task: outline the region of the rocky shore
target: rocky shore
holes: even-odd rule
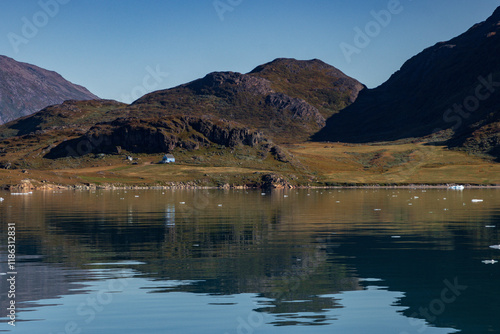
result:
[[[275,174],[265,174],[262,178],[262,182],[252,185],[225,184],[217,186],[200,185],[193,182],[171,182],[164,185],[150,185],[96,184],[80,184],[70,185],[47,183],[29,179],[22,180],[21,183],[13,185],[5,185],[0,188],[7,191],[16,192],[42,191],[65,190],[146,190],[187,189],[261,189],[265,190],[276,189],[448,189],[456,184],[439,184],[435,185],[425,184],[396,184],[388,185],[372,184],[360,185],[350,184],[328,185],[309,185],[291,184],[284,178]],[[485,188],[500,189],[500,185],[496,184],[488,185],[466,184],[463,189],[472,189]]]

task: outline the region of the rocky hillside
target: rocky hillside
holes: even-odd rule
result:
[[[68,100],[61,104],[50,106],[32,115],[23,117],[0,126],[0,165],[19,166],[15,161],[44,157],[52,159],[83,156],[90,154],[130,152],[135,153],[159,153],[177,150],[192,151],[204,148],[245,146],[257,149],[252,154],[267,156],[270,152],[279,162],[287,161],[286,154],[277,146],[281,143],[304,141],[324,126],[326,119],[354,101],[358,93],[364,86],[333,67],[318,60],[302,61],[291,59],[277,59],[269,63],[259,66],[249,74],[230,72],[215,72],[195,81],[170,89],[150,93],[129,105],[107,100],[90,100],[86,101]]]
[[[203,146],[208,147],[212,145],[218,145],[228,147],[234,147],[240,145],[247,145],[253,147],[267,141],[259,131],[248,129],[238,124],[227,121],[215,120],[208,118],[182,117],[169,117],[145,119],[131,118],[122,118],[109,122],[97,124],[82,136],[63,142],[52,149],[46,158],[76,157],[91,153],[120,154],[124,150],[133,153],[154,153],[173,152],[177,147],[191,151],[196,150]]]
[[[72,99],[83,100],[97,99],[97,97],[91,93],[84,87],[71,83],[55,72],[46,70],[31,64],[18,62],[10,58],[4,56],[0,56],[0,125],[23,116],[32,114],[50,105],[59,104],[66,100]]]
[[[315,140],[355,142],[388,141],[407,138],[428,136],[435,133],[452,137],[450,144],[457,146],[464,144],[469,147],[474,147],[485,152],[497,152],[499,143],[494,124],[500,120],[500,32],[500,6],[487,21],[475,25],[462,35],[445,42],[437,43],[409,60],[382,85],[374,89],[368,89],[361,92],[356,102],[328,120],[326,127],[315,136]]]
[[[209,115],[219,118],[235,121],[247,126],[259,129],[276,142],[294,142],[305,140],[324,126],[326,119],[354,101],[358,93],[364,86],[357,81],[347,76],[335,68],[318,60],[300,61],[293,59],[277,59],[272,62],[260,66],[247,74],[231,72],[215,72],[195,81],[171,89],[154,92],[143,97],[133,103],[131,109],[134,115],[179,115],[196,116]]]

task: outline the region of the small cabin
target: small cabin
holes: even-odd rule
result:
[[[175,163],[175,158],[173,154],[165,154],[160,162],[161,164],[174,163]]]

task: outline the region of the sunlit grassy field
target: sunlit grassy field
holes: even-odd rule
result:
[[[323,182],[376,184],[395,183],[443,184],[449,183],[492,184],[500,184],[500,165],[489,160],[469,155],[463,152],[449,150],[444,147],[427,145],[423,143],[415,144],[394,144],[360,145],[313,143],[292,146],[288,149],[305,165],[322,177]]]
[[[213,152],[197,152],[196,160],[191,154],[179,154],[176,164],[162,165],[156,163],[160,156],[156,155],[142,155],[137,163],[132,164],[121,157],[110,155],[103,158],[94,160],[87,158],[80,163],[74,159],[67,165],[60,163],[56,169],[30,169],[0,170],[0,185],[19,184],[24,179],[29,179],[36,184],[49,183],[66,185],[85,184],[108,185],[141,185],[145,186],[168,185],[180,182],[195,186],[257,185],[260,181],[263,174],[271,173],[284,176],[291,184],[315,186],[344,185],[445,184],[454,183],[484,185],[500,184],[500,164],[484,158],[469,155],[464,152],[449,150],[441,146],[433,146],[422,143],[357,145],[337,143],[303,143],[286,147],[291,157],[291,161],[286,163],[278,162],[271,157],[259,158],[255,156],[244,156],[245,152],[222,150],[217,154]]]

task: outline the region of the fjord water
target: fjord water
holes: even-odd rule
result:
[[[1,313],[0,331],[16,333],[273,333],[500,333],[500,264],[482,261],[500,259],[500,250],[489,247],[500,243],[500,189],[445,190],[401,189],[330,190],[292,190],[265,192],[250,190],[141,190],[37,192],[20,196],[0,192],[1,246],[1,273],[7,272],[7,223],[16,223],[16,327],[8,325],[6,316],[8,304],[6,275],[0,275]]]

